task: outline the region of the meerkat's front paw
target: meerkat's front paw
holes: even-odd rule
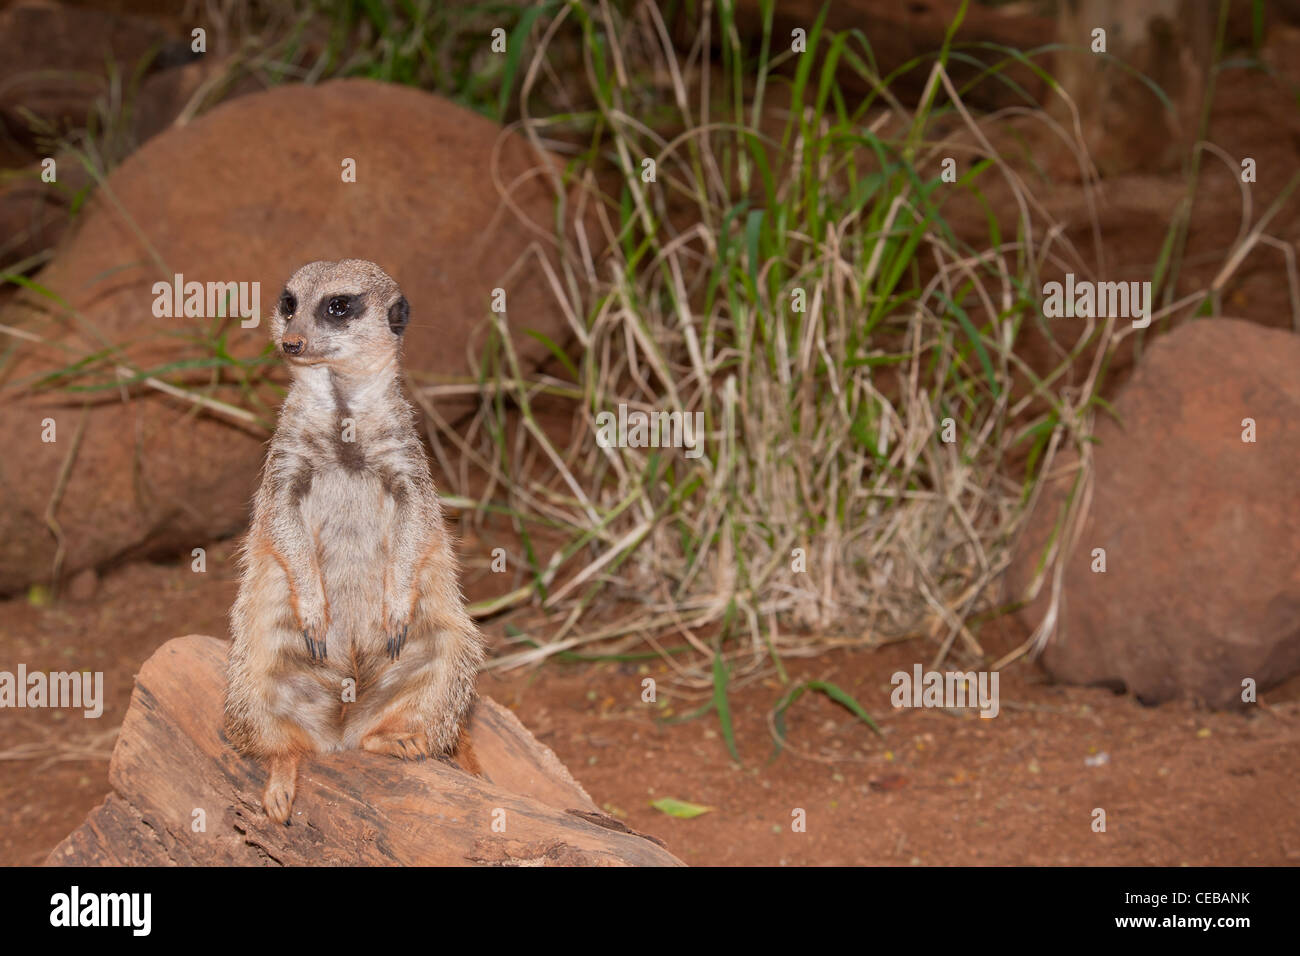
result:
[[[308,654],[313,661],[323,661],[327,659],[327,648],[326,637],[329,624],[327,608],[328,604],[322,588],[314,599],[304,607],[300,605],[295,608],[299,617],[299,628]]]
[[[399,625],[391,625],[387,633],[386,651],[391,662],[399,659],[401,651],[405,644],[409,633],[409,623]]]
[[[390,661],[397,661],[409,637],[410,625],[408,614],[403,609],[410,607],[409,592],[400,588],[386,596],[382,617],[386,640],[386,653]]]
[[[324,661],[327,657],[327,645],[324,627],[304,629],[302,633],[307,650],[312,660]]]

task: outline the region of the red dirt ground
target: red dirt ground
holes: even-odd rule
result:
[[[773,762],[767,715],[784,692],[774,679],[734,689],[731,699],[743,765],[730,759],[714,716],[663,726],[655,717],[695,706],[659,693],[659,705],[641,704],[641,679],[662,674],[660,665],[548,663],[536,671],[481,677],[479,690],[510,706],[542,741],[552,747],[599,803],[635,828],[661,837],[684,862],[708,865],[1242,864],[1293,865],[1300,861],[1300,796],[1293,783],[1300,758],[1300,680],[1264,696],[1266,703],[1245,714],[1204,713],[1182,704],[1150,708],[1104,690],[1047,685],[1033,665],[1015,663],[1001,677],[1002,714],[991,720],[933,710],[891,710],[889,676],[931,656],[933,648],[916,641],[875,650],[845,650],[787,663],[791,679],[828,678],[853,694],[881,724],[883,739],[821,695],[806,695],[789,711],[789,747]],[[97,722],[59,711],[10,711],[0,723],[0,756],[10,758],[0,788],[0,863],[37,864],[107,793],[107,759],[139,666],[166,638],[192,632],[226,635],[225,616],[236,590],[229,542],[209,547],[207,574],[193,574],[188,565],[132,564],[105,576],[92,600],[38,608],[19,598],[0,604],[3,661],[24,661],[32,671],[87,666],[105,671],[106,711]],[[648,805],[661,796],[712,806],[711,812],[689,820],[667,817]],[[990,653],[1012,648],[1022,635],[986,629],[979,636]],[[1107,833],[1092,832],[1093,809],[1106,809]],[[806,810],[807,832],[792,832],[792,812]],[[1110,759],[1097,767],[1084,762],[1102,753]],[[470,595],[482,588],[471,574]],[[40,750],[22,758],[24,744]]]

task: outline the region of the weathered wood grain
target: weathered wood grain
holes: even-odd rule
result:
[[[656,840],[636,833],[600,811],[550,750],[533,738],[512,713],[487,698],[479,699],[468,732],[483,775],[473,776],[452,763],[436,760],[412,763],[361,752],[330,754],[303,761],[290,827],[276,825],[266,817],[259,802],[265,777],[262,767],[232,751],[221,730],[226,641],[197,635],[174,639],[158,650],[142,667],[110,765],[111,795],[49,855],[48,865],[682,865]]]

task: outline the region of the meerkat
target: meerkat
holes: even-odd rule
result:
[[[304,755],[357,748],[406,759],[449,754],[463,742],[463,723],[474,697],[474,680],[483,656],[482,638],[464,606],[451,541],[444,526],[426,455],[399,383],[402,337],[410,309],[396,282],[370,261],[351,259],[307,264],[291,276],[271,319],[272,337],[293,375],[255,495],[250,529],[240,555],[241,582],[231,614],[232,637],[225,708],[227,737],[238,751],[262,761],[269,772],[262,803],[270,819],[287,824],[295,793],[298,764]],[[457,756],[474,771],[472,757],[462,745]]]

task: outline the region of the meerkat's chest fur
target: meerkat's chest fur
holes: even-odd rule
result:
[[[322,582],[331,606],[331,636],[343,646],[351,645],[359,631],[379,627],[379,596],[384,593],[385,570],[391,558],[391,539],[398,506],[414,494],[432,496],[427,460],[411,419],[410,408],[392,383],[381,382],[346,390],[331,373],[300,377],[289,394],[268,458],[268,481],[272,486],[289,483],[317,555]]]

